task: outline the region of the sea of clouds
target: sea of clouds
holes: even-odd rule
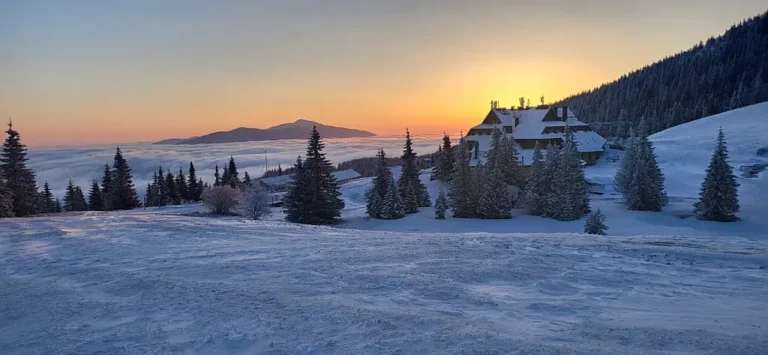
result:
[[[265,169],[265,150],[270,169],[276,168],[279,164],[284,168],[292,166],[295,162],[298,155],[304,156],[307,145],[307,140],[282,140],[220,144],[192,145],[160,145],[148,143],[119,145],[134,174],[134,183],[141,197],[144,193],[147,184],[161,165],[165,171],[169,169],[176,175],[181,167],[186,175],[190,161],[194,163],[198,177],[212,184],[215,165],[222,169],[231,156],[235,158],[241,179],[246,170],[252,178],[260,177]],[[66,187],[70,179],[87,193],[93,178],[101,180],[105,164],[112,164],[116,146],[80,146],[82,147],[29,148],[28,165],[36,174],[40,188],[47,181],[56,196],[62,198]],[[375,156],[378,149],[383,148],[389,156],[401,156],[405,138],[401,136],[380,136],[378,137],[334,139],[324,139],[326,155],[334,164],[351,159]],[[441,135],[412,136],[414,149],[419,155],[436,151],[442,139]]]

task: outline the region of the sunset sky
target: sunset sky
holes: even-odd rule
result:
[[[479,121],[493,99],[505,106],[515,104],[520,96],[553,101],[590,88],[724,32],[731,24],[766,11],[766,0],[696,1],[413,1],[18,1],[0,1],[0,116],[12,117],[26,144],[36,146],[135,142],[196,135],[243,126],[263,128],[301,118],[386,134],[402,132],[406,126],[419,133],[457,132]]]

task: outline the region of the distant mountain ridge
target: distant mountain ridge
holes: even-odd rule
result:
[[[299,119],[294,122],[281,124],[265,129],[240,127],[229,131],[216,132],[196,137],[185,139],[168,139],[157,142],[154,144],[205,144],[228,143],[256,141],[298,139],[303,139],[308,137],[314,125],[324,138],[345,138],[368,137],[376,136],[375,134],[367,131],[326,125],[316,122],[303,119]]]

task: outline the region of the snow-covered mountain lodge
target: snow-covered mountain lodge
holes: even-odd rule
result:
[[[516,142],[522,165],[531,165],[534,147],[537,140],[542,150],[549,144],[562,144],[565,134],[566,126],[570,127],[582,158],[587,164],[593,164],[603,153],[606,139],[590,129],[588,124],[578,120],[574,113],[565,106],[561,107],[551,107],[547,105],[541,105],[534,108],[511,108],[498,107],[498,101],[492,101],[490,110],[480,125],[471,128],[463,140],[469,147],[471,154],[471,165],[475,166],[478,162],[484,162],[485,155],[489,149],[493,130],[496,129]]]

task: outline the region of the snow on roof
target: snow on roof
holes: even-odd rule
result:
[[[576,141],[578,152],[589,152],[602,151],[605,144],[607,140],[595,132],[593,131],[579,131],[577,132],[573,132],[574,138],[575,143]]]
[[[492,129],[495,127],[499,127],[497,126],[499,125],[482,123],[478,125],[471,128],[472,129]]]
[[[270,187],[279,187],[290,183],[293,177],[293,173],[288,175],[276,176],[267,178],[263,178],[259,179],[262,183]],[[337,181],[341,181],[353,179],[362,177],[359,173],[351,169],[336,171],[332,173],[332,174]]]

